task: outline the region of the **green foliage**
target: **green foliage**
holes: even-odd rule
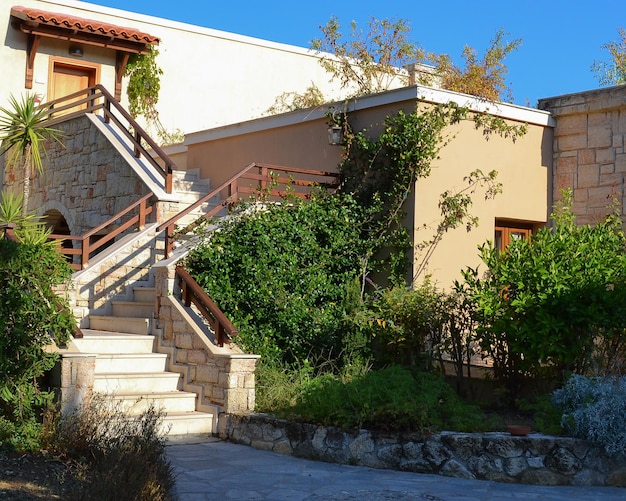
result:
[[[504,61],[506,57],[519,48],[522,42],[521,38],[510,41],[504,41],[508,34],[501,28],[496,33],[485,53],[479,60],[476,50],[469,46],[464,47],[462,54],[465,64],[464,69],[456,66],[448,55],[431,53],[427,57],[436,67],[435,73],[440,80],[440,85],[446,89],[476,96],[489,101],[507,101],[512,102],[513,98],[505,80],[508,69]]]
[[[570,209],[572,193],[566,193],[562,204],[555,212],[555,227],[541,229],[532,239],[514,241],[503,254],[491,244],[481,247],[481,256],[489,271],[483,278],[479,277],[477,270],[466,270],[465,279],[476,303],[482,348],[493,358],[496,377],[505,380],[513,396],[518,394],[527,378],[561,381],[566,372],[606,372],[623,371],[622,361],[625,353],[624,330],[626,323],[626,269],[625,240],[618,217],[611,216],[595,226],[576,226]]]
[[[554,392],[552,398],[554,405],[563,412],[561,423],[564,429],[569,433],[574,436],[603,446],[607,454],[626,457],[626,422],[623,418],[626,414],[626,377],[586,377],[582,375],[572,375],[563,387]]]
[[[417,366],[424,370],[430,370],[436,352],[440,347],[445,321],[445,294],[437,289],[427,279],[421,286],[410,289],[398,286],[384,290],[374,296],[368,321],[372,332],[374,347],[374,355],[377,365],[398,364],[408,366]]]
[[[610,62],[602,61],[594,61],[591,68],[598,78],[600,85],[604,86],[611,85],[617,85],[626,83],[626,30],[622,28],[618,28],[618,33],[621,38],[617,41],[612,41],[602,46],[602,49],[608,51],[610,58]]]
[[[66,303],[54,293],[53,288],[66,282],[71,274],[71,270],[63,258],[54,247],[39,244],[19,243],[0,238],[0,280],[2,284],[0,291],[0,391],[1,415],[10,420],[22,421],[33,417],[37,408],[45,407],[52,397],[50,393],[41,390],[36,380],[54,366],[58,355],[46,351],[45,347],[53,343],[64,344],[76,326]]]
[[[340,81],[342,88],[348,89],[354,97],[388,90],[395,80],[408,84],[408,75],[400,70],[408,64],[423,59],[423,54],[417,45],[409,40],[410,29],[408,21],[401,19],[395,20],[371,18],[366,33],[359,29],[356,22],[351,22],[351,30],[347,39],[344,39],[338,19],[333,16],[324,26],[320,26],[322,37],[311,42],[311,48],[316,51],[329,53],[333,56],[321,56],[320,63],[330,74],[332,79]]]
[[[370,428],[380,430],[432,432],[451,429],[459,431],[482,431],[486,423],[480,410],[461,401],[447,383],[438,376],[423,372],[413,372],[398,366],[390,367],[351,378],[343,378],[329,374],[312,379],[301,391],[294,406],[282,409],[281,414],[292,419],[348,429]]]
[[[344,333],[343,324],[346,310],[352,308],[348,301],[350,285],[362,272],[362,258],[369,243],[361,239],[362,211],[350,198],[320,194],[307,201],[286,200],[279,204],[267,203],[246,205],[221,226],[220,230],[212,234],[208,242],[192,251],[186,261],[188,270],[241,331],[237,341],[247,350],[269,357],[291,361],[324,358],[337,359],[344,349]]]
[[[152,405],[136,416],[131,417],[107,397],[95,397],[73,413],[64,415],[58,412],[51,412],[47,417],[43,443],[47,450],[69,461],[72,480],[67,487],[67,499],[79,501],[106,501],[114,499],[121,501],[167,501],[173,499],[174,473],[165,453],[166,440],[163,425],[163,414]]]
[[[1,152],[7,154],[6,160],[9,167],[13,168],[21,162],[23,166],[24,180],[23,192],[24,206],[27,207],[30,190],[30,181],[32,166],[40,174],[43,170],[43,163],[42,159],[45,152],[45,143],[50,140],[55,141],[60,141],[60,131],[45,125],[45,121],[48,117],[48,109],[38,105],[38,95],[27,93],[19,100],[11,94],[9,98],[9,108],[0,107],[0,140]]]
[[[0,415],[0,448],[7,450],[23,452],[27,451],[32,452],[39,450],[41,446],[41,439],[43,431],[43,427],[41,421],[35,417],[31,417],[17,421],[12,419],[8,419]]]
[[[124,76],[128,77],[127,90],[127,95],[129,102],[129,109],[131,116],[136,117],[140,115],[144,115],[149,119],[157,114],[156,110],[160,89],[160,77],[163,73],[156,61],[159,51],[151,46],[149,52],[145,54],[132,54],[129,59],[124,72]]]

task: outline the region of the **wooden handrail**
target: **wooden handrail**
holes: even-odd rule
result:
[[[339,185],[339,174],[293,167],[288,167],[269,164],[251,163],[219,186],[182,211],[158,226],[157,231],[165,230],[165,257],[171,255],[176,238],[175,233],[176,222],[203,204],[208,203],[216,199],[221,201],[202,215],[208,220],[226,207],[234,203],[243,195],[257,194],[264,190],[267,197],[276,198],[286,195],[288,185],[295,189],[290,193],[296,196],[305,198],[310,196],[310,187],[319,186],[335,190]],[[176,233],[181,235],[188,234],[198,223],[192,223]],[[222,191],[226,191],[226,197],[221,200]],[[306,189],[303,191],[296,191],[298,187]]]
[[[215,339],[215,343],[219,346],[230,343],[232,339],[238,335],[238,331],[235,327],[225,315],[187,271],[182,266],[176,266],[175,270],[178,278],[182,294],[182,300],[184,305],[188,307],[194,304],[209,324],[214,333]]]
[[[109,242],[130,228],[135,227],[140,230],[145,226],[147,218],[155,209],[154,203],[150,204],[148,203],[155,195],[150,192],[123,210],[113,216],[106,221],[84,234],[80,236],[52,234],[49,238],[60,242],[64,240],[79,241],[79,248],[64,248],[59,244],[59,251],[63,254],[69,256],[80,255],[80,263],[71,263],[72,268],[79,270],[84,269],[87,265],[92,254]],[[104,236],[91,244],[90,238],[108,228],[112,228]],[[121,224],[115,224],[134,209],[138,209],[137,214],[129,218]]]
[[[133,153],[138,158],[143,155],[155,170],[164,180],[164,190],[168,193],[172,193],[172,173],[176,165],[162,149],[145,131],[109,92],[100,83],[93,86],[46,103],[42,104],[48,114],[47,125],[51,126],[64,121],[89,113],[94,113],[101,110],[106,123],[113,121],[131,142],[133,146]],[[144,147],[143,142],[154,152],[154,156]],[[76,111],[77,106],[83,107]]]

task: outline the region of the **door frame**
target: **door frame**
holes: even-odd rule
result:
[[[54,83],[55,67],[57,65],[74,68],[79,71],[84,70],[88,75],[88,86],[90,87],[100,82],[101,66],[100,64],[87,61],[78,61],[75,59],[64,58],[62,57],[50,56],[49,60],[48,79],[48,95],[45,101],[51,101],[52,91]]]

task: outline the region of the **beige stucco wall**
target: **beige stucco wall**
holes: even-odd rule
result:
[[[466,266],[476,267],[481,264],[477,247],[489,240],[493,241],[496,218],[529,223],[546,223],[548,213],[548,175],[551,168],[551,154],[552,130],[547,127],[529,124],[527,135],[514,141],[493,135],[487,141],[481,131],[475,129],[473,123],[466,121],[453,128],[454,138],[441,152],[439,161],[434,162],[431,177],[417,182],[415,191],[414,224],[414,242],[418,243],[432,238],[437,223],[440,219],[438,205],[440,194],[447,190],[455,192],[465,187],[464,177],[477,168],[486,174],[492,170],[498,171],[497,181],[502,184],[502,193],[490,200],[484,200],[485,189],[479,187],[473,196],[473,204],[469,213],[479,218],[479,225],[467,232],[465,225],[446,233],[428,262],[426,272],[442,287],[449,287],[454,280],[460,278],[460,270]],[[422,254],[416,253],[416,262],[421,263]]]
[[[0,48],[0,68],[10,68],[0,80],[0,105],[6,103],[9,93],[19,94],[24,91],[24,80],[26,36],[9,26],[10,9],[13,4],[52,12],[65,13],[87,19],[96,19],[124,27],[130,27],[160,38],[158,64],[163,70],[158,111],[166,130],[190,132],[261,117],[281,93],[294,91],[303,92],[314,82],[328,98],[341,98],[341,94],[336,84],[330,84],[328,75],[321,67],[315,54],[306,49],[201,27],[99,6],[85,2],[70,0],[21,0],[14,3],[4,2],[0,8],[0,24],[5,42]],[[50,56],[68,57],[69,42],[42,39],[35,62],[33,91],[46,96],[48,87],[48,65]],[[102,82],[112,93],[114,88],[114,52],[84,45],[84,57],[75,59],[76,63],[91,61],[102,65]]]
[[[494,236],[495,219],[499,218],[531,223],[546,223],[548,211],[548,182],[552,159],[552,123],[548,113],[502,105],[498,113],[512,124],[528,124],[528,133],[515,142],[492,134],[487,141],[482,131],[476,129],[473,121],[465,121],[447,130],[446,135],[454,138],[441,152],[440,159],[433,164],[432,174],[428,179],[418,181],[415,191],[417,203],[407,206],[409,224],[414,228],[414,242],[420,242],[432,236],[432,231],[421,229],[425,223],[429,227],[437,224],[439,195],[444,191],[464,187],[463,177],[479,168],[485,173],[494,170],[498,171],[498,181],[503,184],[503,192],[493,200],[484,201],[484,192],[478,190],[471,213],[479,217],[480,226],[467,234],[464,227],[447,233],[429,262],[428,272],[443,287],[448,287],[455,278],[459,278],[461,267],[479,265],[477,246]],[[192,134],[187,137],[187,167],[200,169],[203,177],[210,177],[214,188],[252,162],[256,162],[336,171],[342,152],[342,147],[328,145],[325,108],[297,112]],[[402,109],[409,112],[415,109],[417,97],[429,92],[431,103],[451,100],[480,109],[480,103],[459,94],[443,91],[431,92],[419,87],[410,87],[363,98],[349,105],[350,122],[355,130],[365,129],[377,133],[386,116]]]

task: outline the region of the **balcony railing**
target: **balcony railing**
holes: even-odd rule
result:
[[[46,125],[52,126],[63,121],[89,113],[101,112],[106,123],[114,122],[121,131],[132,143],[134,155],[138,158],[143,156],[163,179],[163,188],[168,193],[172,193],[172,174],[175,164],[156,142],[150,137],[121,105],[102,85],[99,84],[43,104],[49,113]],[[152,155],[148,150],[152,150]]]
[[[158,226],[158,231],[165,230],[165,249],[166,257],[170,256],[178,235],[186,235],[198,223],[194,223],[176,231],[176,224],[180,219],[204,204],[208,204],[211,208],[203,214],[204,218],[208,219],[218,214],[241,199],[248,197],[261,195],[270,200],[275,200],[287,194],[303,198],[310,197],[312,187],[321,187],[331,190],[336,189],[339,185],[339,175],[335,173],[266,164],[252,163],[193,204],[165,222]]]

